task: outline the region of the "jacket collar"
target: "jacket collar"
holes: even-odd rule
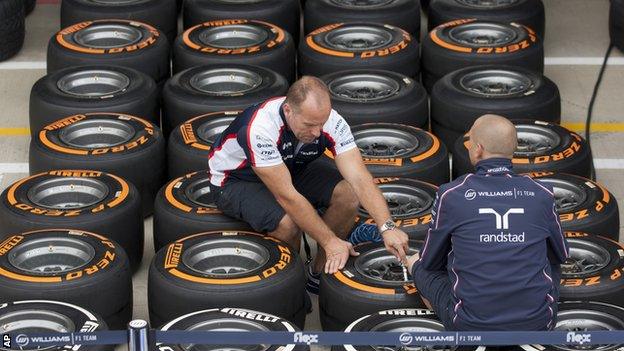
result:
[[[492,158],[488,159],[482,160],[475,165],[477,175],[478,174],[491,174],[495,175],[502,174],[507,174],[512,173],[513,168],[511,160],[506,158]]]

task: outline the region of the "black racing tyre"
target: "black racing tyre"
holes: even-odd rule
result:
[[[306,34],[324,26],[336,23],[363,22],[383,23],[401,28],[409,33],[416,38],[420,38],[420,3],[416,0],[371,0],[363,1],[341,0],[319,0],[317,1],[312,1],[306,4],[304,14],[304,29]]]
[[[555,83],[543,75],[523,68],[507,66],[485,66],[481,67],[470,67],[450,73],[436,83],[431,92],[431,109],[432,131],[444,141],[448,148],[452,149],[457,137],[461,136],[469,130],[476,119],[485,114],[490,113],[498,114],[512,120],[524,119],[539,120],[558,124],[561,119],[561,103],[559,90]],[[438,129],[439,125],[455,132],[451,136],[443,136]]]
[[[239,114],[242,111],[225,111],[211,113],[193,118],[178,126],[170,135],[167,145],[168,173],[168,179],[173,179],[194,172],[208,169],[208,158],[213,148],[214,142]]]
[[[602,185],[589,179],[578,176],[561,173],[543,172],[537,172],[527,174],[537,180],[553,187],[557,212],[564,230],[569,231],[582,232],[606,237],[615,241],[619,241],[619,214],[617,201],[613,195]]]
[[[0,240],[10,235],[34,229],[45,229],[62,228],[84,230],[100,234],[116,241],[126,251],[133,270],[139,267],[142,258],[144,239],[144,226],[141,214],[141,199],[135,186],[114,175],[101,172],[68,170],[57,170],[38,174],[19,180],[4,190],[0,196]]]
[[[562,332],[564,331],[571,332],[572,335],[581,336],[585,331],[589,332],[594,331],[604,332],[609,331],[618,331],[624,329],[624,307],[598,302],[567,301],[559,303],[558,308],[557,323],[554,330]],[[580,346],[562,345],[524,345],[522,348],[526,351],[555,351],[576,349]],[[584,345],[579,347],[586,348],[608,350],[617,350],[621,348],[623,344],[613,344],[609,345]]]
[[[570,256],[561,267],[560,301],[592,301],[610,303],[620,306],[624,305],[624,297],[621,292],[624,288],[624,259],[623,254],[624,246],[617,242],[598,235],[592,235],[580,232],[564,232],[570,248]]]
[[[0,2],[0,61],[6,60],[17,54],[21,49],[23,45],[25,36],[25,12],[23,0],[5,0]]]
[[[29,15],[34,9],[36,5],[36,0],[26,0],[24,1],[25,11],[25,15]]]
[[[258,20],[234,19],[230,20],[219,20],[201,23],[190,28],[177,38],[173,48],[173,70],[175,74],[191,67],[221,64],[244,64],[260,66],[272,70],[286,78],[288,82],[293,82],[296,77],[295,61],[296,57],[295,47],[291,35],[276,25]]]
[[[419,44],[416,38],[412,38],[410,34],[402,29],[385,24],[360,22],[358,23],[336,23],[319,28],[310,33],[300,42],[298,66],[301,75],[321,76],[340,71],[354,69],[375,69],[393,71],[416,79],[420,71],[420,65]]]
[[[611,42],[613,45],[617,47],[620,51],[624,52],[624,0],[611,0],[610,7],[610,11],[609,26]]]
[[[29,113],[31,137],[35,137],[37,133],[47,125],[65,117],[86,112],[110,112],[130,114],[147,120],[158,125],[160,124],[159,112],[158,89],[153,79],[145,74],[136,70],[119,66],[83,66],[63,69],[47,75],[38,80],[33,86],[30,94]]]
[[[422,181],[406,178],[389,177],[385,178],[376,178],[375,182],[382,192],[388,204],[389,209],[397,227],[405,232],[411,239],[420,240],[424,240],[426,236],[431,220],[431,211],[433,208],[433,203],[436,196],[437,186]],[[360,207],[358,214],[355,219],[356,224],[365,223],[371,224],[375,223],[366,210]]]
[[[228,308],[219,308],[197,311],[179,317],[167,323],[160,328],[161,331],[171,331],[175,330],[186,331],[217,331],[230,330],[256,332],[295,332],[300,330],[290,322],[282,318],[269,314],[251,310],[238,308]],[[262,350],[267,351],[298,351],[309,350],[309,346],[301,346],[293,344],[286,345],[262,345]],[[158,351],[187,351],[186,345],[174,344],[158,343],[156,346]],[[245,348],[238,345],[226,345],[227,349],[240,349]]]
[[[401,74],[389,71],[375,70],[355,70],[341,71],[326,75],[320,78],[327,84],[331,95],[332,107],[343,116],[350,126],[366,123],[374,123],[378,122],[397,123],[423,128],[428,127],[429,110],[427,93],[418,81]]]
[[[180,72],[167,81],[163,90],[163,132],[167,135],[177,126],[191,118],[211,112],[243,110],[252,105],[266,100],[272,97],[286,95],[289,85],[285,78],[274,71],[259,66],[232,64],[227,64],[194,67]]]
[[[192,235],[172,243],[158,251],[150,267],[148,285],[148,300],[151,325],[161,325],[179,316],[203,309],[217,308],[230,305],[272,314],[290,321],[300,328],[304,326],[307,308],[305,300],[305,274],[303,265],[296,251],[283,242],[271,237],[249,232],[233,232],[217,231]]]
[[[77,305],[100,315],[112,330],[123,330],[131,318],[133,297],[132,290],[131,269],[125,252],[117,243],[99,234],[69,229],[46,229],[17,234],[5,239],[0,245],[0,287],[0,301],[33,300],[57,300]]]
[[[387,251],[382,243],[365,243],[354,246],[355,250],[361,254],[356,257],[350,257],[343,270],[331,275],[322,273],[320,280],[319,307],[320,320],[323,330],[330,331],[342,331],[352,322],[366,315],[386,309],[397,308],[415,308],[424,307],[422,300],[408,273],[409,282],[405,282],[402,268],[394,256]],[[418,252],[423,245],[423,241],[409,240],[410,255]]]
[[[500,0],[496,1],[486,0],[434,0],[428,10],[428,29],[431,30],[440,25],[457,19],[466,18],[474,18],[480,20],[499,22],[515,22],[526,26],[532,29],[539,37],[544,38],[545,17],[544,10],[544,5],[541,0],[520,0],[512,1]]]
[[[183,20],[184,30],[204,22],[234,18],[265,21],[276,25],[290,33],[296,43],[299,42],[301,13],[300,5],[298,0],[240,0],[236,1],[226,0],[186,0],[184,4]]]
[[[108,330],[106,323],[99,315],[81,307],[60,301],[44,300],[19,301],[0,303],[0,333],[4,335],[11,334],[16,336],[22,334],[30,335],[38,333],[79,332],[100,332]],[[61,346],[45,347],[51,351],[58,351],[70,349],[77,351],[114,351],[114,345],[73,345],[71,346]]]
[[[142,22],[153,26],[161,30],[165,35],[169,43],[173,43],[177,35],[177,11],[175,2],[171,0],[116,0],[112,1],[84,0],[63,0],[61,4],[61,29],[68,27],[75,24],[91,20],[116,19],[122,19]]]
[[[512,159],[514,172],[521,173],[552,171],[577,175],[588,178],[591,174],[592,157],[587,142],[578,134],[558,125],[541,121],[521,120],[514,120],[518,138],[518,146]],[[452,152],[453,156],[453,177],[455,178],[467,173],[473,172],[474,168],[470,162],[468,151],[470,140],[465,136],[456,141]]]
[[[511,22],[498,22],[478,21],[474,19],[462,19],[446,23],[435,28],[424,38],[422,51],[423,83],[427,91],[431,91],[435,82],[449,73],[462,68],[483,65],[505,65],[521,67],[538,72],[543,74],[544,64],[544,54],[543,41],[528,27]]]
[[[142,72],[153,78],[160,87],[170,76],[169,51],[169,46],[165,36],[161,31],[149,25],[134,21],[111,19],[78,23],[64,29],[52,36],[49,42],[47,56],[47,72],[50,73],[68,67],[91,65],[112,65],[132,68]]]
[[[50,124],[38,133],[37,137],[31,140],[29,154],[29,169],[31,174],[58,169],[81,169],[102,171],[114,174],[134,184],[137,188],[141,196],[143,216],[148,216],[152,212],[155,195],[165,181],[165,141],[159,129],[147,121],[130,115],[101,112],[74,115]]]
[[[156,252],[170,243],[195,233],[207,231],[226,230],[233,230],[252,231],[251,227],[246,223],[223,214],[214,203],[214,196],[210,193],[209,172],[203,171],[188,174],[172,180],[163,187],[156,196],[153,223],[154,247]]]
[[[397,177],[414,179],[437,185],[449,182],[449,156],[446,148],[437,137],[424,130],[406,125],[386,123],[368,123],[352,127],[351,130],[362,156],[364,163],[369,171],[374,177],[381,178]],[[331,162],[332,154],[326,151],[325,157],[321,158],[321,162]]]

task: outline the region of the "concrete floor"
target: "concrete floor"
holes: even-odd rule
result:
[[[546,11],[546,75],[558,84],[562,98],[562,121],[573,129],[582,130],[580,123],[584,122],[592,91],[602,59],[608,45],[608,0],[544,0]],[[34,82],[45,74],[45,61],[48,38],[59,28],[59,5],[49,0],[40,1],[36,9],[27,19],[27,35],[23,50],[13,59],[0,64],[0,191],[17,180],[27,175],[28,149],[28,103],[30,89]],[[595,159],[600,159],[597,171],[598,181],[602,183],[619,199],[624,198],[624,188],[622,172],[624,168],[624,154],[622,150],[624,143],[624,55],[615,49],[607,69],[594,111],[594,131],[592,143]],[[136,273],[134,281],[135,307],[134,318],[147,318],[147,268],[153,254],[151,239],[152,223],[151,217],[145,222],[147,244],[142,268]],[[306,330],[321,330],[315,301],[315,311],[307,317]]]

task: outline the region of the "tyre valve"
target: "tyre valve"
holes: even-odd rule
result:
[[[405,282],[409,282],[407,270],[406,266],[401,262],[400,264],[402,268],[404,280]]]

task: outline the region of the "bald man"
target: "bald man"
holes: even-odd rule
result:
[[[331,106],[329,91],[322,81],[314,77],[304,76],[291,86],[286,97],[276,97],[246,109],[219,137],[209,157],[210,179],[218,207],[226,214],[248,222],[255,230],[287,242],[298,249],[303,230],[316,240],[320,248],[314,263],[309,268],[309,291],[316,292],[319,274],[323,271],[332,274],[343,268],[349,256],[357,254],[350,243],[344,240],[353,224],[360,204],[369,212],[377,224],[386,248],[404,263],[408,246],[408,236],[395,226],[384,198],[364,164],[348,124]],[[322,155],[327,148],[334,154],[336,167],[313,161]],[[316,210],[320,208],[326,209],[321,218]]]
[[[469,133],[469,154],[476,171],[440,187],[435,202],[432,220],[425,244],[419,255],[408,258],[408,267],[425,303],[437,313],[447,330],[470,331],[535,331],[552,329],[556,322],[560,265],[568,258],[569,250],[556,212],[552,188],[527,176],[513,174],[511,158],[517,146],[516,130],[513,124],[501,116],[485,115],[476,120]]]

